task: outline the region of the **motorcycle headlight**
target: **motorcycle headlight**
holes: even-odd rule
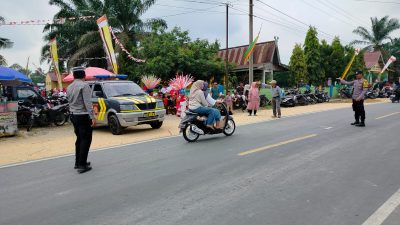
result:
[[[134,110],[135,109],[135,105],[120,105],[120,109],[121,111],[125,111]]]
[[[164,108],[164,105],[162,101],[158,101],[156,105],[157,106],[155,107],[160,109],[161,107],[161,109]]]
[[[294,100],[298,99],[296,98],[298,97],[294,96]]]

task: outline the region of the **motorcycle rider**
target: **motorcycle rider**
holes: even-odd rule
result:
[[[220,129],[220,122],[221,116],[218,110],[214,109],[210,107],[208,102],[206,99],[204,91],[203,93],[204,86],[204,82],[203,80],[199,80],[195,82],[194,82],[190,91],[189,98],[189,110],[196,113],[202,114],[206,114],[207,116],[206,126],[211,129]],[[214,127],[214,121],[216,125]]]
[[[363,72],[361,71],[357,71],[356,74],[356,80],[350,81],[346,81],[340,78],[337,78],[340,80],[341,84],[352,85],[353,85],[353,93],[352,98],[353,102],[352,106],[355,113],[354,118],[355,116],[355,122],[351,123],[351,125],[354,125],[360,127],[365,127],[365,117],[364,100],[364,96],[369,87],[368,82],[367,80],[363,78]],[[361,117],[361,122],[360,120]]]

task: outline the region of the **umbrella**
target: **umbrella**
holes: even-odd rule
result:
[[[0,82],[1,80],[3,84],[8,83],[17,83],[21,82],[30,83],[33,81],[25,75],[13,69],[7,67],[1,66],[0,67]]]
[[[86,77],[84,78],[87,80],[94,80],[99,79],[94,76],[96,75],[112,75],[114,74],[109,71],[101,68],[95,67],[89,67],[85,68]],[[70,73],[62,80],[65,82],[72,82],[74,79],[73,75],[74,74]]]

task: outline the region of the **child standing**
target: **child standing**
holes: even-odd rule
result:
[[[232,114],[233,110],[233,96],[232,96],[230,91],[228,90],[226,94],[226,96],[224,100],[225,105],[226,104],[228,112],[232,115],[233,113]]]

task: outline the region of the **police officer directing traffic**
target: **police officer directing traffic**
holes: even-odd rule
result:
[[[75,144],[75,169],[77,169],[78,173],[83,173],[88,171],[92,169],[89,162],[87,162],[88,154],[92,140],[93,127],[95,126],[96,122],[92,104],[91,99],[91,89],[88,83],[84,82],[85,78],[85,72],[83,67],[74,67],[72,70],[74,78],[73,83],[68,87],[67,92],[67,97],[69,102],[71,117],[71,121],[74,126],[74,131],[77,138]]]
[[[352,103],[353,110],[355,113],[355,122],[351,123],[351,125],[354,125],[360,127],[365,127],[365,117],[364,100],[364,96],[366,92],[368,89],[368,82],[367,80],[363,78],[363,72],[361,71],[357,71],[356,74],[356,80],[352,81],[346,81],[342,79],[339,78],[341,84],[349,85],[353,85],[353,92],[352,97],[353,105]]]

